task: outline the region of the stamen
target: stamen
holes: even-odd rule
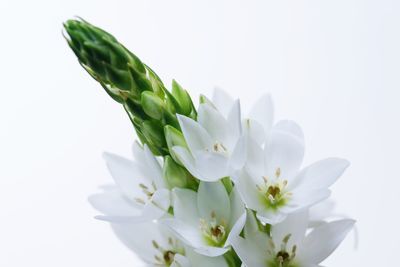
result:
[[[278,167],[276,170],[275,175],[278,179],[279,178],[281,174],[281,169]]]
[[[143,205],[147,203],[141,198],[134,198],[134,200],[140,204],[144,204]]]

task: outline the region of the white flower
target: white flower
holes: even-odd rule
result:
[[[265,94],[258,98],[258,100],[254,104],[247,115],[242,115],[243,118],[242,123],[242,128],[245,135],[250,137],[259,144],[262,145],[265,141],[268,136],[273,124],[274,111],[272,99],[270,94]],[[220,89],[216,88],[213,93],[212,102],[219,111],[226,117],[229,109],[233,106],[234,102],[231,96],[224,91]]]
[[[335,158],[329,158],[315,163],[304,169],[299,171],[303,159],[304,151],[304,136],[299,126],[293,122],[289,121],[279,121],[272,129],[268,140],[263,149],[256,142],[249,139],[247,146],[247,159],[246,164],[236,181],[236,185],[241,196],[246,205],[251,209],[257,211],[257,217],[264,223],[275,224],[283,220],[288,214],[299,211],[312,205],[326,198],[330,195],[330,191],[328,187],[333,184],[349,165],[349,162],[343,159]]]
[[[341,220],[323,224],[307,232],[308,220],[308,216],[307,212],[300,212],[289,216],[281,223],[272,226],[270,235],[258,230],[258,226],[255,217],[250,214],[248,215],[244,233],[245,238],[238,236],[232,239],[232,245],[244,264],[249,267],[316,267],[332,253],[343,240],[352,228],[355,222],[352,220]]]
[[[226,118],[211,104],[207,102],[200,104],[198,114],[197,121],[181,115],[177,115],[184,137],[189,148],[177,146],[173,147],[173,151],[178,158],[191,174],[197,178],[204,181],[215,181],[224,177],[229,176],[232,168],[238,168],[235,166],[243,164],[237,161],[242,159],[241,154],[241,146],[237,146],[239,138],[241,137],[240,108],[239,101],[235,101]]]
[[[114,231],[117,236],[126,246],[136,254],[145,262],[147,266],[160,267],[202,267],[206,266],[213,267],[228,267],[224,258],[222,257],[218,257],[212,258],[197,254],[190,248],[186,246],[179,240],[164,226],[156,222],[148,221],[150,222],[134,223],[113,223],[111,224]]]
[[[110,153],[105,153],[104,156],[109,170],[116,184],[114,187],[107,187],[104,192],[93,195],[89,197],[89,201],[94,207],[106,216],[96,216],[100,219],[111,221],[141,221],[157,219],[161,217],[167,212],[170,205],[170,192],[163,178],[160,164],[145,144],[143,149],[138,143],[134,143],[133,149],[135,160],[133,161],[126,159]]]
[[[228,251],[231,237],[239,234],[242,229],[245,222],[245,217],[244,206],[234,189],[229,196],[222,182],[201,182],[197,193],[191,190],[183,189],[174,189],[174,214],[175,218],[161,221],[173,230],[181,240],[193,248],[197,252],[204,255],[213,257],[221,255]]]

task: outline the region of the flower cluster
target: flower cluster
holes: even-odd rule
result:
[[[212,101],[207,99],[199,105],[197,121],[178,114],[185,146],[172,146],[172,153],[189,172],[198,184],[197,188],[172,187],[165,177],[165,160],[155,157],[146,145],[133,144],[134,161],[125,159],[109,153],[103,154],[116,186],[104,188],[104,192],[89,197],[91,204],[105,215],[97,217],[111,222],[118,237],[148,263],[157,266],[229,266],[239,261],[249,267],[288,267],[315,266],[322,262],[340,243],[355,223],[350,219],[321,223],[315,226],[311,224],[309,208],[329,197],[329,186],[334,183],[349,165],[345,159],[331,158],[319,161],[305,168],[301,168],[304,151],[304,138],[301,128],[293,121],[280,121],[273,123],[272,101],[268,95],[262,96],[247,117],[242,118],[238,101],[233,101],[222,91],[216,90]]]
[[[104,153],[104,159],[116,185],[102,187],[102,192],[89,197],[89,201],[101,214],[96,218],[110,222],[115,233],[121,241],[150,266],[198,267],[202,266],[217,267],[317,267],[334,251],[354,225],[354,221],[349,219],[329,220],[329,188],[342,174],[349,165],[349,161],[338,158],[327,158],[305,167],[302,166],[305,146],[303,131],[295,122],[288,120],[274,122],[272,98],[268,95],[261,96],[248,114],[242,114],[239,100],[235,100],[224,91],[217,89],[211,99],[201,95],[199,106],[195,107],[188,93],[174,80],[172,94],[166,89],[156,74],[108,33],[84,21],[73,21],[66,22],[67,41],[79,59],[82,66],[99,82],[111,97],[123,105],[133,123],[140,140],[133,145],[133,159],[128,159],[109,153]]]

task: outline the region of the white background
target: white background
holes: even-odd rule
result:
[[[352,166],[333,188],[338,211],[357,219],[360,238],[358,251],[353,251],[353,239],[351,235],[340,248],[324,265],[331,266],[391,266],[398,263],[400,184],[399,180],[400,50],[400,2],[387,0],[242,1],[115,1],[44,1],[22,1],[0,0],[0,266],[59,266],[141,266],[135,256],[118,242],[106,223],[93,220],[95,212],[87,202],[87,196],[97,191],[97,186],[111,181],[101,158],[102,151],[106,150],[128,156],[135,135],[125,114],[80,67],[61,35],[62,22],[76,14],[110,31],[154,69],[168,85],[174,77],[196,97],[201,92],[209,95],[216,85],[243,99],[243,106],[248,106],[264,92],[271,91],[276,105],[277,117],[294,119],[303,126],[307,144],[305,164],[329,156],[340,156],[351,160]]]

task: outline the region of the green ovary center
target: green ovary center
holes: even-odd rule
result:
[[[203,219],[200,220],[200,228],[202,233],[205,240],[208,245],[216,247],[220,247],[224,246],[226,240],[228,235],[226,222],[223,220],[218,221],[214,212],[212,212],[211,215],[211,220],[207,221]]]
[[[291,193],[286,190],[287,184],[287,180],[280,179],[280,171],[279,167],[276,171],[276,179],[270,181],[267,176],[262,176],[264,183],[256,186],[260,194],[260,199],[267,209],[277,210],[280,207],[284,206],[290,198]]]

